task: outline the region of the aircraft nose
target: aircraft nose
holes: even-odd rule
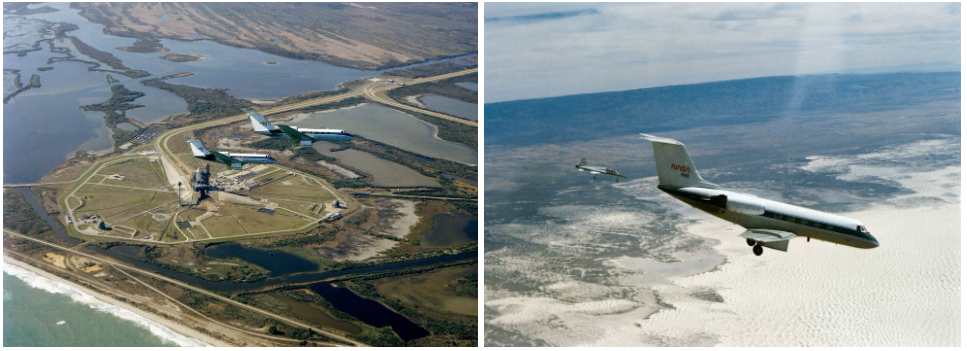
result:
[[[876,238],[871,235],[869,235],[869,238],[871,242],[871,248],[875,248],[880,246],[880,244]]]

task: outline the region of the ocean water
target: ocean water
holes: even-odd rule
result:
[[[208,346],[199,340],[182,336],[163,326],[146,319],[134,313],[100,301],[70,286],[40,276],[15,266],[3,264],[3,346],[53,346],[57,347],[72,346],[97,346],[101,347],[134,346]]]

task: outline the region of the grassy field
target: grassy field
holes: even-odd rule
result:
[[[147,232],[156,233],[162,233],[166,231],[168,227],[172,225],[171,217],[167,217],[163,220],[155,220],[152,213],[145,213],[116,224],[130,226],[140,230],[139,234],[142,236]]]
[[[321,202],[311,202],[303,201],[287,200],[272,198],[268,200],[278,204],[279,208],[284,208],[298,213],[311,218],[320,218],[326,214],[326,210],[319,211],[320,209],[325,207],[325,203]],[[310,207],[314,210],[312,212],[308,211]]]
[[[41,182],[58,182],[73,181],[85,173],[91,167],[93,163],[89,161],[81,161],[71,160],[72,164],[55,170],[41,178]]]
[[[302,177],[298,176],[289,176],[275,180],[268,184],[260,186],[250,191],[250,196],[257,197],[283,198],[319,202],[324,202],[331,201],[335,199],[334,195],[316,183],[310,184]]]
[[[76,196],[81,199],[85,203],[76,211],[84,213],[96,213],[103,217],[110,217],[114,215],[128,210],[135,206],[151,202],[157,197],[160,199],[165,199],[167,195],[171,200],[175,200],[176,196],[172,194],[125,188],[93,184],[86,184],[77,191]]]
[[[202,221],[212,236],[219,237],[243,234],[286,230],[295,229],[306,225],[310,222],[287,211],[277,211],[273,214],[260,213],[255,206],[241,206],[224,204],[218,207],[218,215],[210,217]]]
[[[219,236],[224,236],[250,233],[241,226],[236,218],[232,216],[222,214],[224,215],[210,217],[202,221],[202,223],[211,235],[216,237]]]
[[[160,162],[152,162],[145,158],[134,158],[121,161],[104,167],[96,174],[108,176],[115,174],[124,176],[123,180],[106,179],[102,184],[119,185],[124,186],[148,188],[157,188],[167,186],[164,177]]]
[[[425,273],[376,279],[371,282],[383,296],[411,306],[424,313],[431,316],[444,319],[454,318],[453,314],[469,316],[477,316],[477,298],[457,295],[454,290],[460,279],[468,276],[477,273],[477,264],[442,268]]]

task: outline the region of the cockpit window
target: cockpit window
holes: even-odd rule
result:
[[[864,233],[868,233],[868,232],[865,228],[864,226],[860,225],[861,226],[857,226],[857,230]]]

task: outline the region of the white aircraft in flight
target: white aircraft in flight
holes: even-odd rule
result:
[[[641,134],[642,138],[652,142],[654,151],[659,180],[658,188],[677,199],[702,211],[744,227],[746,231],[739,235],[745,238],[756,256],[762,255],[763,247],[786,251],[790,240],[797,236],[821,240],[858,248],[868,249],[878,247],[879,243],[866,229],[862,223],[854,219],[760,198],[750,194],[740,193],[726,189],[702,179],[695,168],[683,144],[675,140],[645,134]]]
[[[255,132],[261,134],[269,136],[280,136],[299,141],[301,146],[310,146],[315,141],[348,141],[353,139],[353,136],[343,130],[333,129],[319,129],[301,128],[294,126],[283,125],[273,126],[264,116],[249,109],[242,109],[249,117]]]
[[[618,172],[606,167],[596,166],[588,166],[586,158],[582,158],[579,164],[575,166],[579,171],[584,171],[589,172],[593,175],[593,179],[596,179],[596,174],[601,174],[616,177],[616,182],[621,178],[627,178]]]
[[[199,140],[193,139],[188,139],[189,144],[194,157],[211,161],[219,162],[230,166],[234,169],[241,169],[243,164],[250,163],[260,163],[267,164],[276,163],[275,159],[268,155],[262,154],[246,154],[225,152],[211,151],[207,150]]]

